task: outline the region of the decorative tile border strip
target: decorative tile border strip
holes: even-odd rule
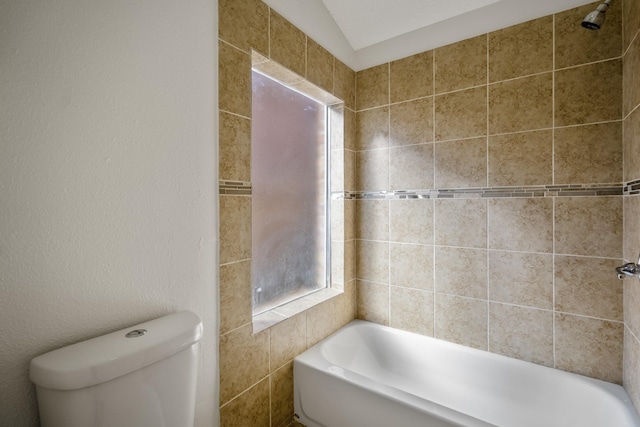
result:
[[[640,179],[638,180],[627,182],[624,186],[624,195],[636,195],[640,194]]]
[[[431,189],[359,192],[349,191],[335,191],[331,193],[331,200],[365,200],[388,199],[440,199],[463,198],[517,198],[550,197],[603,196],[640,195],[640,179],[626,183],[616,184],[581,184],[511,187],[488,187],[449,189]],[[219,183],[219,195],[252,195],[252,186],[251,182],[233,181],[221,181]]]
[[[358,193],[349,191],[335,191],[331,193],[331,199],[334,200],[355,200]]]
[[[234,181],[227,181],[219,180],[219,195],[252,195],[252,185],[250,182]]]
[[[361,200],[390,199],[442,199],[465,198],[519,198],[552,197],[600,196],[621,196],[625,187],[621,184],[571,185],[526,186],[520,187],[490,187],[455,189],[435,189],[396,191],[362,192],[354,193],[356,199]],[[638,185],[638,194],[640,194],[640,179]]]

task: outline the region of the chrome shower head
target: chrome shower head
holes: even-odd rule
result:
[[[606,18],[606,12],[610,5],[611,0],[605,0],[605,2],[599,5],[595,11],[593,11],[586,16],[582,22],[582,26],[590,30],[599,30],[604,23]]]

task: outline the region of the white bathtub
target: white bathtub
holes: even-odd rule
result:
[[[448,427],[453,426],[478,427],[640,427],[640,420],[623,388],[617,385],[589,378],[367,322],[356,320],[294,359],[294,397],[296,417],[301,424],[310,427]]]

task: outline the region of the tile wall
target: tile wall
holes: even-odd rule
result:
[[[358,72],[356,77],[357,273],[357,317],[367,320],[618,383],[622,382],[623,340],[623,288],[612,270],[623,258],[623,183],[630,175],[623,176],[623,130],[635,126],[635,136],[624,143],[638,145],[638,122],[630,112],[640,96],[637,37],[632,47],[629,23],[638,21],[638,1],[625,0],[625,12],[632,12],[622,26],[622,2],[613,3],[602,31],[585,31],[579,24],[597,3],[531,21]],[[623,106],[623,42],[625,47],[625,93]],[[627,211],[640,204],[624,200]],[[636,225],[640,239],[640,221],[632,221]],[[640,344],[632,348],[640,355]]]
[[[355,189],[355,73],[260,0],[219,0],[219,80],[220,238],[220,404],[221,426],[279,427],[289,425],[293,418],[293,358],[355,317],[355,200],[343,196]],[[332,117],[343,121],[344,143],[333,143],[338,139],[332,138],[332,175],[334,198],[332,205],[333,285],[345,292],[258,333],[253,332],[251,301],[251,158],[251,80],[252,50],[282,65],[345,102],[342,113]]]
[[[625,260],[636,262],[640,251],[640,196],[634,185],[640,178],[640,0],[624,0],[623,5],[623,111],[624,181],[631,184],[624,198],[624,244],[623,248]],[[631,397],[636,408],[640,408],[640,281],[628,278],[624,283],[624,385]]]

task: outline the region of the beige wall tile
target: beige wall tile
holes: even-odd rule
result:
[[[230,114],[224,112],[220,112],[219,117],[219,178],[225,180],[231,180],[248,182],[251,181],[251,122],[249,119]]]
[[[435,288],[436,292],[487,300],[487,250],[437,246],[435,249]]]
[[[555,184],[592,183],[618,183],[622,181],[622,122],[612,122],[599,124],[565,128],[556,128],[554,138],[554,174]]]
[[[271,426],[287,426],[293,421],[294,407],[294,389],[293,364],[291,361],[273,373],[270,380],[271,396]]]
[[[428,189],[433,188],[434,178],[433,170],[434,158],[434,148],[432,143],[391,148],[389,149],[389,190]]]
[[[389,200],[358,200],[356,203],[356,213],[357,217],[356,222],[356,237],[359,239],[389,241]]]
[[[619,384],[622,382],[622,358],[623,324],[615,322],[563,314],[556,314],[555,328],[556,332],[556,368]]]
[[[337,298],[338,308],[338,316],[340,325],[345,325],[356,318],[357,298],[355,274],[353,275],[354,279],[346,283],[344,287],[343,294]]]
[[[520,199],[494,199],[488,201],[489,211],[489,225],[488,240],[490,249],[551,253],[553,249],[553,203],[551,199],[545,198],[539,198],[529,199],[524,198]]]
[[[555,256],[555,308],[558,311],[610,320],[623,321],[623,283],[617,279],[613,269],[621,262],[615,259]]]
[[[636,409],[640,407],[640,343],[630,332],[626,327],[624,333],[623,367],[623,384],[625,389],[629,395],[633,404]]]
[[[487,138],[484,137],[453,141],[449,141],[435,144],[435,163],[436,167],[435,178],[436,188],[450,188],[483,187],[487,186]]]
[[[631,332],[637,336],[640,332],[640,280],[636,278],[628,278],[623,282],[624,292],[624,299],[623,306],[625,323]]]
[[[621,119],[622,60],[617,59],[556,71],[555,76],[555,126],[562,126],[591,123]]]
[[[356,159],[357,155],[355,151],[345,150],[344,153],[344,185],[343,190],[350,191],[355,191],[357,187],[356,184],[356,174],[357,170],[356,165]]]
[[[435,319],[434,336],[440,339],[483,350],[487,350],[487,302],[480,300],[464,298],[450,295],[435,293]]]
[[[356,240],[350,240],[344,242],[344,255],[345,259],[344,272],[344,277],[345,285],[356,278],[356,257],[357,253],[356,244]]]
[[[344,278],[345,264],[345,254],[344,241],[337,241],[333,240],[335,241],[331,241],[331,247],[330,251],[331,263],[330,267],[331,269],[331,283],[332,287],[336,287],[343,286],[345,282]]]
[[[636,37],[624,58],[624,65],[623,69],[625,85],[623,88],[623,111],[625,117],[640,104],[640,85],[639,81],[640,77],[640,37]],[[611,102],[617,100],[611,95]],[[617,86],[611,89],[616,90]]]
[[[252,325],[248,324],[224,335],[220,336],[220,403],[224,404],[269,374],[269,330],[252,335]]]
[[[390,107],[390,146],[401,146],[424,143],[433,141],[433,97],[424,98],[392,105]]]
[[[362,240],[357,240],[357,275],[359,279],[375,282],[389,284],[389,242],[382,242]]]
[[[272,9],[270,11],[270,58],[292,71],[302,76],[306,76],[306,35],[292,24]]]
[[[220,333],[224,334],[243,325],[249,324],[252,320],[252,306],[251,265],[251,261],[247,260],[230,264],[220,265]]]
[[[581,255],[603,257],[620,258],[622,254],[622,243],[623,209],[621,197],[569,197],[557,199],[555,209],[555,247],[556,253],[563,254]]]
[[[389,306],[390,296],[389,298],[390,289],[389,285],[361,281],[357,281],[357,318],[388,326],[389,324]]]
[[[436,141],[458,139],[486,135],[487,129],[487,87],[479,87],[471,89],[440,95],[435,97],[435,129]]]
[[[592,3],[556,14],[555,18],[556,42],[556,68],[563,68],[617,57],[621,56],[622,36],[622,8],[619,4],[611,6],[606,14],[606,23],[599,31],[590,31],[585,29],[579,24],[587,14],[594,10],[599,3]]]
[[[356,98],[357,110],[366,109],[389,104],[389,64],[387,63],[357,72],[356,77]]]
[[[245,260],[251,257],[251,197],[243,196],[220,196],[219,200],[220,242],[220,263],[223,264],[241,260]]]
[[[357,206],[356,204],[356,200],[344,200],[344,221],[345,219],[344,228],[344,240],[351,240],[356,238],[356,210]]]
[[[487,248],[487,201],[483,199],[439,199],[435,201],[435,244],[440,245],[479,248]]]
[[[219,20],[219,38],[247,52],[252,48],[268,55],[268,32],[269,10],[268,6],[263,2],[259,0],[221,0],[218,4]]]
[[[253,427],[270,427],[270,400],[269,379],[266,378],[232,401],[220,408],[220,427],[235,427],[249,425]]]
[[[356,117],[356,113],[344,107],[343,112],[344,133],[343,136],[343,149],[348,150],[355,151],[357,148],[357,144],[356,140],[357,134]]]
[[[356,129],[357,149],[362,150],[380,148],[384,148],[389,146],[389,107],[384,107],[361,111],[356,114]]]
[[[496,135],[489,137],[489,186],[499,186],[547,185],[553,183],[553,130],[543,130],[541,131],[527,132],[514,134]]]
[[[391,286],[390,295],[390,325],[391,327],[428,336],[433,336],[433,328],[434,318],[433,314],[434,300],[434,296],[433,292],[415,289],[411,289]]]
[[[433,54],[431,50],[391,62],[389,65],[390,71],[390,101],[395,103],[412,99],[429,96],[433,94]]]
[[[495,82],[533,74],[553,70],[553,16],[546,16],[538,19],[489,33],[489,74],[490,82]]]
[[[325,49],[313,40],[307,37],[307,46],[306,50],[307,58],[307,80],[332,94],[333,88],[334,64],[335,60],[332,54]]]
[[[553,124],[553,92],[552,87],[553,81],[552,72],[497,83],[489,86],[489,134],[496,134],[548,128]]]
[[[624,39],[623,46],[623,52],[625,52],[633,39],[640,30],[640,3],[633,0],[623,1],[623,31],[624,29],[623,38]]]
[[[270,371],[272,372],[286,364],[291,362],[297,356],[306,350],[306,341],[307,317],[306,313],[302,313],[277,324],[270,329],[270,340],[269,344],[270,354]]]
[[[487,84],[487,35],[485,34],[480,36],[465,40],[434,50],[435,66],[435,93],[441,93]]]
[[[390,284],[394,286],[401,287],[414,288],[424,290],[433,290],[434,286],[434,251],[432,246],[428,245],[404,244],[390,243]]]
[[[411,199],[401,200],[395,199],[390,201],[390,241],[400,243],[433,244],[434,240],[433,235],[433,200],[429,199]]]
[[[336,150],[330,150],[330,184],[332,192],[343,191],[345,187],[345,176],[344,178],[345,170],[345,150],[338,149]]]
[[[335,62],[335,70],[333,94],[344,101],[346,107],[352,110],[356,108],[355,102],[356,82],[356,73],[343,63],[336,59]]]
[[[634,153],[640,153],[640,109],[637,109],[624,120],[624,133],[623,150],[627,155],[624,156],[624,181],[632,181],[640,178],[640,155]]]
[[[219,60],[219,109],[241,115],[249,118],[251,114],[251,56],[247,53],[241,51],[223,42],[218,42],[219,50],[218,54]]]
[[[334,199],[330,201],[330,233],[331,240],[337,241],[341,241],[345,240],[344,233],[345,235],[345,207],[345,199]]]
[[[516,252],[489,251],[489,299],[493,301],[551,310],[553,309],[553,254],[547,254]]]
[[[383,191],[389,189],[389,149],[376,149],[374,150],[361,151],[356,154],[356,186],[359,191]]]
[[[344,322],[339,312],[341,305],[338,303],[346,297],[344,293],[338,296],[313,307],[307,311],[307,348],[327,337],[353,318],[351,317]]]
[[[640,250],[640,196],[623,197],[624,213],[624,231],[623,254],[624,259],[635,262],[637,261]]]
[[[553,312],[549,311],[496,303],[489,303],[489,350],[492,352],[538,364],[553,367],[554,360],[553,351]]]

